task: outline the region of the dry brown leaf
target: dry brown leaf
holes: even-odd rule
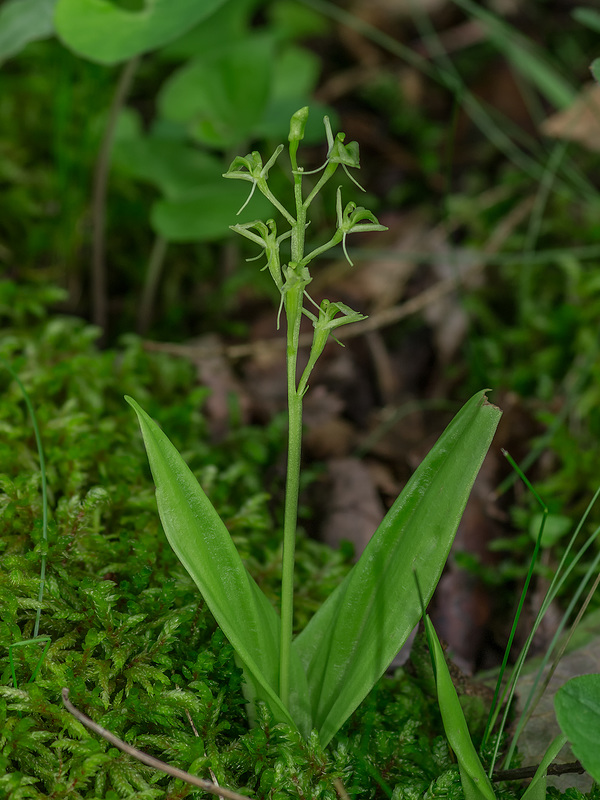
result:
[[[322,539],[332,547],[338,548],[342,540],[351,541],[355,548],[355,558],[359,557],[384,516],[385,510],[367,466],[356,458],[341,458],[328,461],[328,477],[330,481],[328,515],[321,532]]]
[[[578,142],[593,152],[600,152],[600,84],[593,83],[585,85],[580,94],[570,107],[551,116],[543,122],[540,129],[543,134],[555,138]]]

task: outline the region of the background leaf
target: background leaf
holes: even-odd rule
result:
[[[8,0],[0,10],[0,63],[21,51],[29,42],[51,37],[54,33],[54,27],[53,16],[56,0]]]
[[[572,16],[581,24],[600,34],[600,12],[591,8],[581,7],[576,9],[572,12]]]
[[[64,44],[77,53],[93,61],[105,64],[115,64],[154,49],[180,36],[220,7],[226,0],[147,0],[142,11],[130,11],[120,8],[108,0],[58,0],[55,17],[56,30]]]
[[[259,218],[273,216],[273,208],[265,198],[257,193],[237,218],[236,214],[248,196],[248,185],[239,185],[233,190],[222,180],[201,185],[183,197],[158,201],[154,204],[151,214],[151,222],[155,231],[169,241],[181,242],[210,241],[228,234],[232,219],[243,223]]]
[[[165,84],[159,95],[159,106],[161,114],[167,119],[187,124],[189,132],[201,143],[220,148],[234,146],[245,140],[262,117],[270,96],[273,71],[274,41],[270,35],[255,35],[231,43],[206,57],[197,58],[180,69]]]
[[[600,674],[590,674],[572,678],[556,693],[555,700],[556,717],[561,728],[571,744],[573,752],[593,779],[600,782]]]
[[[223,180],[224,165],[218,158],[182,141],[152,135],[143,137],[140,133],[117,140],[114,148],[113,163],[120,172],[148,183],[160,190],[164,197],[153,204],[150,221],[155,232],[170,242],[188,242],[211,241],[229,234],[232,220],[244,222],[273,215],[273,206],[257,191],[239,217],[235,216],[249,195],[248,184],[233,185]]]
[[[429,602],[441,574],[472,485],[491,442],[501,414],[499,409],[488,403],[483,390],[468,401],[447,428],[413,475],[373,536],[360,559],[343,582],[316,613],[294,643],[306,671],[311,697],[312,714],[323,744],[327,744],[385,671],[421,616],[421,607],[413,572],[417,574],[425,602]]]
[[[207,183],[222,182],[223,165],[218,158],[191,146],[182,141],[151,136],[137,135],[121,139],[115,143],[112,159],[119,171],[130,176],[154,185],[168,198],[178,199]]]

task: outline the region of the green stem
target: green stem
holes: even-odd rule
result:
[[[299,266],[306,266],[318,256],[336,246],[341,242],[343,237],[339,230],[338,230],[330,240],[321,246],[316,248],[303,258]]]
[[[288,453],[284,518],[282,566],[279,694],[285,708],[289,707],[291,675],[291,654],[293,627],[293,604],[295,545],[299,491],[302,427],[302,396],[297,389],[297,361],[304,292],[304,285],[300,283],[285,293],[285,308],[288,326],[286,359],[288,392]],[[302,202],[302,174],[294,174],[294,193],[297,216],[292,227],[291,254],[290,265],[297,266],[302,259],[304,248],[306,212]],[[297,168],[295,152],[290,146],[290,157],[293,171]]]
[[[287,210],[272,193],[265,181],[258,183],[259,189],[262,193],[279,211],[292,227],[296,226],[297,222]]]
[[[36,443],[40,465],[42,502],[42,537],[44,544],[41,559],[40,582],[38,594],[38,606],[35,619],[33,639],[38,639],[45,583],[46,559],[46,551],[48,540],[48,493],[45,460],[44,452],[36,414],[27,390],[17,374],[8,362],[0,357],[0,365],[5,367],[17,384],[21,392],[30,415]]]
[[[280,697],[285,707],[289,707],[289,700],[291,673],[291,651],[293,628],[293,595],[295,551],[301,451],[302,423],[302,397],[296,392],[296,361],[297,351],[292,351],[288,348],[287,364],[288,374],[288,414],[289,420],[287,469],[284,520],[282,577],[281,619],[280,668]]]
[[[328,164],[323,174],[307,197],[303,204],[304,209],[307,210],[315,197],[336,171],[338,164],[334,162]]]

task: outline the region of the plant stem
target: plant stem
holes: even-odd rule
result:
[[[138,316],[137,331],[140,335],[145,335],[149,330],[152,320],[152,312],[155,299],[168,246],[168,241],[158,234],[154,242],[147,267]]]
[[[297,360],[304,293],[304,284],[300,281],[285,293],[284,299],[287,322],[287,350],[286,357],[288,396],[288,451],[284,521],[282,567],[279,694],[285,708],[289,706],[291,675],[291,654],[293,627],[293,602],[295,547],[298,508],[302,428],[302,396],[297,387]],[[294,174],[294,191],[297,216],[292,227],[290,268],[297,266],[302,259],[304,248],[306,212],[302,202],[302,174]],[[295,154],[290,147],[290,157],[293,170],[297,168]]]
[[[297,393],[295,371],[297,350],[292,352],[288,349],[287,363],[288,375],[288,416],[289,420],[288,443],[288,451],[284,521],[282,577],[280,663],[280,698],[287,709],[289,704],[291,653],[293,626],[293,594],[295,551],[301,451],[302,421],[302,396]]]
[[[284,300],[288,327],[287,332],[287,352],[286,356],[288,393],[288,452],[284,517],[282,569],[279,694],[283,704],[288,708],[291,676],[291,653],[293,626],[293,602],[295,545],[299,491],[302,427],[302,395],[297,391],[296,378],[300,325],[302,312],[304,284],[300,283],[287,292]]]

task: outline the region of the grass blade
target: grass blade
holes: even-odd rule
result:
[[[545,800],[546,794],[546,780],[548,768],[557,756],[567,741],[567,737],[562,734],[553,740],[545,754],[531,782],[520,800]]]
[[[438,637],[429,617],[425,617],[425,629],[432,658],[440,711],[447,739],[456,756],[460,771],[461,779],[466,800],[495,800],[494,790],[472,742],[461,704],[451,678]]]

